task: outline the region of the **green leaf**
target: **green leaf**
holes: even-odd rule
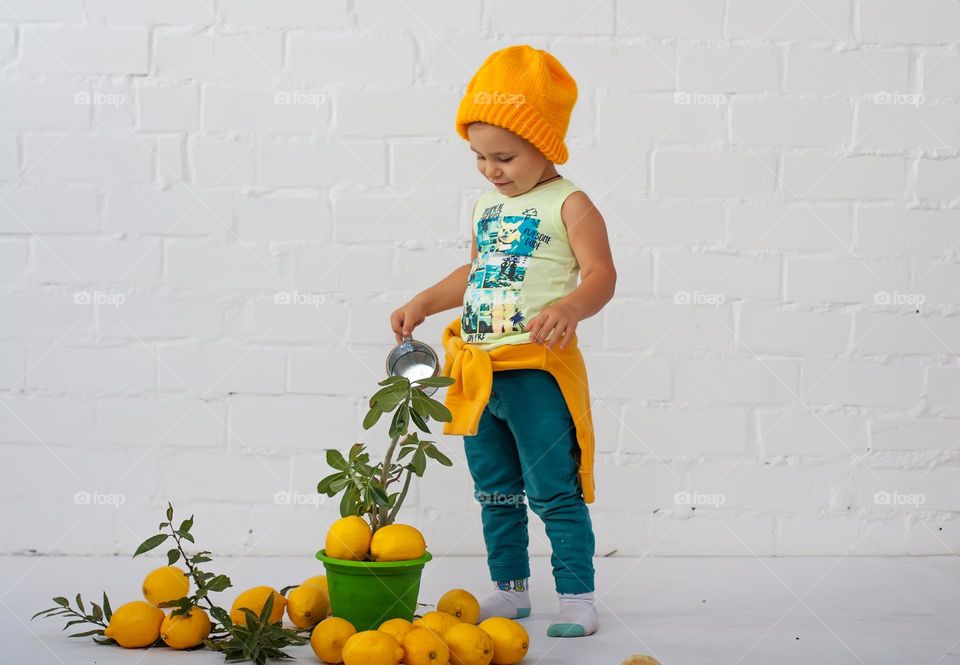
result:
[[[55,603],[63,607],[69,607],[69,601],[64,597],[54,597],[53,600]]]
[[[86,611],[80,594],[78,593],[76,596],[76,602],[77,606],[80,610],[82,613],[86,613]]]
[[[411,464],[415,474],[419,477],[422,477],[425,471],[426,465],[426,457],[422,448],[417,450],[414,454]]]
[[[230,618],[229,613],[224,609],[216,606],[210,609],[210,613],[218,622],[226,628],[232,627],[232,621]]]
[[[91,617],[95,622],[103,620],[103,613],[102,609],[99,605],[95,603],[91,603],[92,609]]]
[[[100,635],[104,634],[104,629],[95,629],[79,633],[70,634],[68,637],[86,637],[99,634]]]
[[[418,428],[422,431],[428,433],[430,432],[429,428],[425,420],[414,407],[410,412],[411,418]]]
[[[331,485],[338,479],[342,478],[344,476],[340,471],[329,475],[320,480],[316,488],[318,493],[332,496],[335,492],[331,490]]]
[[[342,454],[339,450],[333,449],[328,449],[326,452],[326,460],[329,466],[338,470],[342,471],[346,469],[348,465]]]
[[[335,480],[330,486],[330,497],[341,491],[346,487],[351,484],[351,479],[345,476]]]
[[[445,466],[452,466],[452,461],[444,454],[437,449],[435,445],[430,444],[424,446],[424,450],[427,456],[428,456]]]
[[[195,543],[194,537],[188,532],[177,530],[176,533],[178,535],[182,538],[192,543]]]
[[[383,488],[379,484],[371,483],[368,487],[376,503],[383,507],[390,507],[390,500]]]
[[[394,415],[389,431],[389,435],[391,438],[401,436],[407,433],[409,426],[409,406],[405,403],[399,407]]]
[[[194,564],[203,563],[208,562],[213,560],[205,555],[209,552],[202,552],[197,554],[190,558],[190,562]]]
[[[194,521],[194,517],[192,514],[189,519],[183,521],[179,527],[179,531],[184,532],[188,532],[192,527]]]
[[[359,454],[363,451],[365,447],[363,443],[358,442],[352,445],[349,451],[348,459],[351,461],[355,460]]]
[[[173,508],[171,503],[168,500],[168,506],[166,512],[166,518],[168,521],[172,521],[174,512],[173,513]]]
[[[373,405],[366,415],[363,421],[363,428],[367,430],[373,427],[379,420],[383,414],[383,410],[377,405]]]
[[[103,592],[103,608],[105,616],[108,622],[112,617],[112,610],[107,596],[105,592]]]
[[[167,554],[168,558],[168,565],[172,565],[176,563],[179,559],[181,555],[180,550],[176,548],[168,550]]]
[[[426,407],[431,418],[440,422],[450,422],[452,419],[452,414],[443,403],[428,397],[426,400]]]
[[[135,557],[151,550],[163,543],[169,536],[169,534],[158,534],[149,538],[140,545],[133,556]]]
[[[217,575],[206,584],[206,588],[210,591],[217,592],[221,592],[232,586],[230,579],[224,575]]]
[[[354,486],[352,486],[343,493],[340,504],[340,511],[341,517],[346,517],[352,515],[358,514],[357,505],[359,498],[358,489]]]
[[[390,376],[379,382],[378,381],[378,385],[383,386],[394,385],[404,383],[409,383],[409,380],[405,376],[393,375],[395,376]]]
[[[438,376],[434,377],[429,377],[412,382],[417,386],[438,387],[443,387],[451,385],[455,383],[455,379],[452,377],[447,377]]]

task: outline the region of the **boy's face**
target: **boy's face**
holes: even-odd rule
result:
[[[489,181],[494,184],[501,193],[508,196],[516,196],[532,189],[552,165],[539,150],[526,140],[511,131],[497,126],[476,122],[468,125],[467,132],[472,150],[476,154],[478,171]]]

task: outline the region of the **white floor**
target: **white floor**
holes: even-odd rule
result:
[[[898,558],[848,558],[668,558],[648,559],[609,558],[596,560],[601,629],[594,637],[571,639],[548,638],[544,633],[555,604],[548,559],[534,558],[533,615],[524,622],[533,640],[526,664],[590,663],[617,665],[632,653],[655,655],[664,665],[778,664],[947,665],[960,662],[960,560],[954,557]],[[86,638],[67,639],[61,618],[29,620],[31,615],[52,605],[51,597],[59,595],[95,600],[106,589],[114,606],[140,598],[139,585],[145,573],[166,559],[2,557],[0,561],[0,651],[3,663],[40,665],[193,663],[222,663],[221,655],[210,652],[181,653],[166,649],[132,651],[95,645]],[[218,558],[209,570],[230,575],[236,587],[221,595],[220,603],[228,606],[236,590],[265,583],[279,588],[323,572],[320,564],[308,558],[246,558]],[[485,563],[480,558],[443,558],[427,564],[421,590],[421,602],[432,603],[447,589],[463,586],[478,594],[487,590]],[[290,651],[303,662],[318,662],[308,645]]]

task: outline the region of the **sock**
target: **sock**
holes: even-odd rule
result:
[[[547,635],[553,637],[579,637],[593,634],[599,628],[599,620],[594,604],[594,592],[571,594],[559,593],[559,599],[560,611],[548,628]]]
[[[480,603],[480,620],[496,616],[514,619],[523,618],[530,615],[531,607],[526,579],[522,579],[494,582],[495,593],[484,598]]]

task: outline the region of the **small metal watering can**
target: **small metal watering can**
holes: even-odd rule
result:
[[[404,376],[412,382],[421,379],[437,376],[440,370],[439,357],[432,347],[425,343],[415,340],[410,336],[404,336],[403,342],[389,352],[386,362],[386,368],[389,376]],[[429,396],[436,392],[437,386],[424,386],[420,389]]]

